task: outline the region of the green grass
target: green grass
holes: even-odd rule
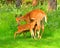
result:
[[[47,6],[46,8],[38,6],[36,7],[30,7],[32,6],[28,7],[28,10],[27,8],[23,8],[23,7],[19,9],[18,8],[18,13],[17,13],[17,9],[15,7],[11,7],[10,5],[10,9],[8,6],[4,6],[0,8],[0,48],[60,48],[60,10],[49,12],[48,13],[46,12],[47,8],[46,10]],[[17,29],[17,24],[15,20],[15,14],[16,14],[20,15],[18,14],[23,14],[23,15],[30,11],[34,9],[37,9],[35,8],[39,8],[43,10],[47,13],[48,18],[48,22],[49,23],[45,24],[45,29],[42,39],[39,39],[35,40],[30,37],[30,33],[28,33],[26,34],[26,38],[21,34],[22,35],[17,35],[16,39],[14,39],[14,33]],[[22,24],[24,23],[23,21]]]

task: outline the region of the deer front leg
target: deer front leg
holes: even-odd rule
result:
[[[41,38],[40,33],[40,27],[38,25],[37,35],[38,33],[38,38]]]
[[[37,30],[38,38],[41,38],[40,33],[40,21],[37,21],[37,28],[38,32]]]
[[[36,37],[37,25],[34,29],[34,36]]]

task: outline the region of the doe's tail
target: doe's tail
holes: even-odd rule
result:
[[[45,16],[45,21],[47,24],[47,16]]]

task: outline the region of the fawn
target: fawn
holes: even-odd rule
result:
[[[34,37],[34,33],[33,30],[36,23],[36,21],[33,21],[24,25],[18,25],[18,30],[15,32],[14,37],[15,39],[16,35],[16,34],[23,33],[23,31],[30,30],[31,36],[32,37]]]

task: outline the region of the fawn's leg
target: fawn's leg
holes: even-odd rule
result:
[[[30,29],[31,36],[33,39],[34,35],[33,29]]]
[[[18,31],[14,33],[14,38],[15,40],[16,34],[20,33]]]

